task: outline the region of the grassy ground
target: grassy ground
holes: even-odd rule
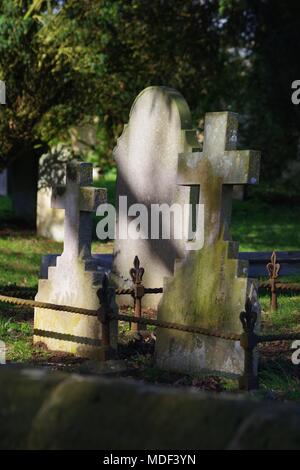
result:
[[[247,251],[300,250],[300,206],[276,204],[251,200],[234,202],[232,231],[233,238],[240,241],[240,250]],[[9,199],[0,197],[0,286],[15,285],[25,287],[36,287],[38,278],[41,256],[47,253],[61,253],[62,244],[39,238],[15,223]],[[261,347],[261,389],[258,395],[274,399],[289,399],[300,401],[300,372],[298,367],[292,365],[290,343],[276,343]],[[57,364],[57,356],[32,345],[33,324],[32,312],[0,304],[0,339],[7,344],[7,361],[37,363]],[[215,391],[226,390],[237,391],[237,383],[220,377],[193,377],[163,372],[156,369],[153,363],[152,351],[153,345],[150,340],[149,344],[140,344],[123,346],[123,351],[129,366],[131,376],[151,382],[170,383],[180,386],[188,386]],[[263,317],[262,326],[263,332],[273,332],[300,331],[300,296],[280,296],[279,301],[280,309],[275,313],[269,313],[269,298],[267,294],[263,294],[260,299],[263,309]],[[115,182],[113,173],[98,183],[99,187],[108,187],[108,197],[110,202],[114,201]],[[93,241],[93,252],[112,252],[112,243],[103,243]],[[59,358],[64,363],[69,365],[71,370],[77,364],[71,357]]]
[[[240,242],[240,251],[282,251],[286,250],[291,251],[300,251],[300,204],[285,203],[264,202],[255,198],[244,201],[234,201],[232,219],[232,231],[233,239]]]

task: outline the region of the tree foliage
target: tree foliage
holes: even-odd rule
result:
[[[296,2],[273,0],[128,0],[91,0],[87,1],[69,0],[11,0],[0,5],[0,79],[5,80],[7,89],[7,105],[1,107],[0,137],[0,157],[3,164],[25,154],[27,150],[42,153],[51,143],[67,139],[69,127],[85,121],[91,116],[98,115],[101,143],[96,150],[101,158],[109,158],[116,137],[127,120],[131,103],[138,92],[149,85],[169,85],[181,91],[191,106],[196,124],[206,111],[233,110],[245,115],[244,124],[245,140],[263,150],[263,165],[266,176],[280,175],[287,160],[296,157],[296,145],[299,138],[299,111],[291,105],[291,82],[300,77],[299,62],[296,49],[299,42],[299,16]]]

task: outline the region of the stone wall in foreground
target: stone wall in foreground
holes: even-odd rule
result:
[[[171,449],[300,449],[300,406],[296,405],[245,399],[245,395],[236,397],[195,392],[179,389],[148,386],[122,380],[64,374],[35,369],[15,369],[8,366],[0,366],[0,449],[102,449],[106,450]]]

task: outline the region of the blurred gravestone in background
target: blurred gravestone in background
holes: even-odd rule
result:
[[[1,80],[0,81],[0,104],[6,104],[6,89],[5,82]]]
[[[52,188],[56,186],[65,184],[66,180],[66,163],[74,160],[74,155],[70,150],[62,145],[58,145],[49,152],[41,157],[39,163],[39,177],[38,184],[37,207],[37,234],[44,237],[52,239],[56,241],[63,241],[64,237],[64,211],[59,209],[51,208],[51,200]]]
[[[0,172],[0,196],[6,196],[7,194],[7,171],[6,169]]]

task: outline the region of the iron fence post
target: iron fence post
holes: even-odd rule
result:
[[[240,317],[241,322],[243,327],[243,332],[240,338],[240,344],[244,351],[244,371],[243,375],[239,379],[239,388],[242,390],[246,390],[248,391],[259,388],[259,383],[257,374],[254,368],[254,349],[258,343],[258,336],[254,332],[254,330],[257,318],[257,313],[253,309],[252,303],[249,297],[247,299],[245,307],[245,311],[241,312]]]
[[[271,311],[276,311],[278,308],[277,293],[276,284],[276,280],[278,277],[280,269],[280,265],[281,264],[277,263],[277,259],[275,251],[273,251],[271,258],[271,260],[267,265],[266,267],[269,274],[271,297],[270,301]]]
[[[101,323],[102,327],[102,335],[101,339],[102,343],[101,354],[101,360],[107,360],[112,358],[115,354],[114,350],[111,348],[110,339],[110,324],[111,304],[114,293],[114,289],[111,287],[109,287],[109,283],[107,274],[104,274],[102,281],[102,287],[96,292],[100,302],[100,306],[98,310],[98,318]]]
[[[143,267],[140,266],[140,261],[138,257],[139,256],[135,256],[133,264],[133,268],[131,268],[129,272],[133,283],[133,289],[134,291],[132,295],[134,300],[134,316],[141,318],[142,314],[142,299],[145,294],[145,289],[142,283],[142,279],[145,271]],[[146,329],[146,326],[138,323],[132,323],[131,326],[131,332],[139,332]]]

